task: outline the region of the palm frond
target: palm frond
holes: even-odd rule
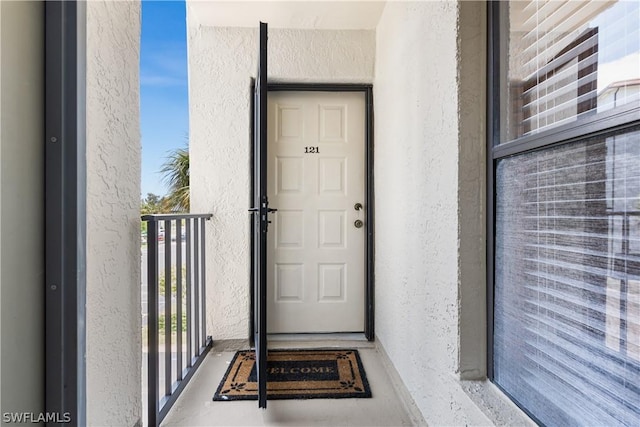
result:
[[[169,188],[169,194],[165,197],[168,204],[168,210],[176,212],[188,212],[190,208],[189,171],[189,152],[187,147],[176,149],[170,152],[160,171],[163,176],[163,180]]]

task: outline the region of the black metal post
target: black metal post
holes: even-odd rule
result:
[[[194,283],[193,287],[194,291],[194,338],[196,346],[195,348],[197,357],[201,343],[199,339],[201,326],[199,320],[200,293],[199,290],[200,286],[199,249],[199,222],[196,218],[193,223],[194,227],[194,246],[193,251],[194,269]]]
[[[187,327],[186,336],[187,334],[187,348],[186,363],[187,367],[192,367],[193,351],[193,344],[192,335],[193,331],[192,306],[192,299],[193,295],[192,288],[192,228],[193,221],[191,219],[187,219],[186,230],[186,295]]]
[[[183,313],[182,306],[183,301],[182,296],[182,220],[177,220],[176,223],[176,301],[177,334],[176,339],[176,350],[177,354],[176,367],[176,377],[177,381],[183,380],[182,353],[182,338],[183,332],[182,317]]]
[[[206,288],[205,290],[206,282],[206,266],[204,262],[201,262],[201,296],[202,294],[201,303],[201,345],[204,346],[206,342]],[[200,218],[201,224],[200,230],[201,232],[201,255],[202,261],[206,260],[205,237],[205,218]]]
[[[148,284],[147,289],[148,301],[147,305],[148,309],[148,416],[148,426],[156,426],[158,413],[158,390],[159,386],[158,381],[159,377],[158,354],[158,222],[154,220],[148,221],[147,239],[148,251],[147,258]]]
[[[164,220],[164,236],[165,258],[164,280],[165,290],[164,294],[165,336],[165,345],[164,343],[165,357],[165,396],[171,395],[171,387],[172,383],[171,372],[171,357],[172,353],[171,344],[171,330],[172,328],[171,309],[172,266],[171,261],[171,220]]]

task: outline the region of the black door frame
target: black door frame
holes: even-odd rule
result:
[[[374,126],[373,95],[373,86],[369,84],[315,83],[268,83],[268,92],[287,91],[310,92],[359,92],[365,94],[365,150],[364,154],[365,160],[365,222],[367,229],[365,240],[365,311],[364,334],[368,341],[375,341],[375,268],[374,261],[375,227],[374,218],[375,214],[374,191],[374,143],[373,132]],[[253,258],[251,262],[250,282],[254,283]],[[250,320],[254,317],[254,306],[252,302],[250,309]],[[253,176],[253,159],[250,159],[250,176]],[[253,200],[255,188],[251,185],[250,192],[251,201]],[[255,131],[253,123],[251,129],[251,142]],[[249,336],[253,337],[252,321]],[[251,107],[251,117],[255,107],[252,102]],[[253,302],[253,293],[249,298]],[[252,80],[252,93],[254,84]],[[251,234],[253,240],[253,230]]]

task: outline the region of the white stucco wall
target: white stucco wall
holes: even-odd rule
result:
[[[456,387],[459,351],[458,340],[459,303],[458,298],[458,131],[457,48],[458,6],[453,2],[387,3],[377,27],[376,77],[374,88],[375,130],[376,250],[375,266],[376,288],[376,334],[427,422],[436,425],[484,424],[488,422],[474,405],[464,404],[467,399],[462,389]]]
[[[44,276],[43,243],[44,227],[43,166],[44,158],[43,135],[43,96],[44,72],[43,5],[39,2],[11,2],[1,1],[0,6],[0,259],[1,376],[0,412],[28,412],[39,413],[44,410]]]
[[[484,379],[486,372],[486,333],[484,207],[485,169],[484,104],[485,9],[481,2],[388,2],[377,27],[376,74],[374,82],[375,130],[376,258],[376,331],[379,343],[385,350],[426,421],[429,425],[491,424],[495,422],[528,422],[509,401],[486,382],[466,383],[462,379]]]
[[[87,2],[87,103],[86,107],[87,149],[87,302],[86,310],[87,421],[90,426],[134,426],[141,417],[141,318],[140,293],[140,136],[139,123],[139,63],[140,3],[136,1],[117,2],[96,0]]]
[[[256,75],[258,42],[257,22],[255,28],[220,28],[199,26],[189,7],[188,20],[191,180],[191,210],[198,213],[209,212],[214,216],[207,224],[207,332],[215,339],[247,339],[249,327],[249,194],[250,102],[250,78]],[[373,79],[375,48],[375,32],[367,30],[299,30],[269,29],[269,81],[306,82],[344,82],[370,83]]]

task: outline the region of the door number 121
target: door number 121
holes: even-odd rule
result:
[[[306,147],[305,148],[305,152],[306,154],[315,153],[315,154],[319,153],[319,147],[315,146],[308,146]]]

